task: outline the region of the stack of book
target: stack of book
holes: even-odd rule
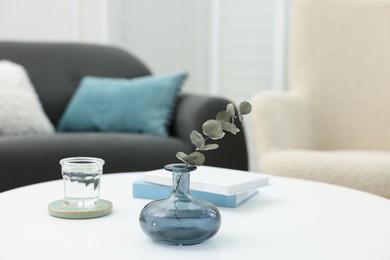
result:
[[[206,166],[201,166],[195,171],[191,173],[190,182],[191,194],[195,197],[206,200],[217,206],[230,207],[237,207],[258,193],[258,188],[269,185],[269,176],[265,174]],[[144,173],[143,178],[138,180],[133,183],[133,197],[137,198],[156,199],[165,198],[169,196],[172,190],[172,174],[164,169],[149,171]]]

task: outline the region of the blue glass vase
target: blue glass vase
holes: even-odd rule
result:
[[[221,223],[221,218],[219,210],[212,204],[206,201],[193,197],[190,192],[190,172],[196,170],[196,166],[181,164],[170,164],[165,166],[165,169],[173,173],[173,187],[171,195],[167,198],[153,201],[147,204],[142,210],[139,217],[141,227],[145,234],[155,241],[161,243],[173,245],[189,245],[201,243],[215,235],[219,230]]]

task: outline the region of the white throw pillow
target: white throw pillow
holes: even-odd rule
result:
[[[25,69],[21,65],[5,60],[0,60],[0,135],[13,135],[36,134],[49,134],[54,132],[54,128],[44,112],[36,92],[31,82]]]

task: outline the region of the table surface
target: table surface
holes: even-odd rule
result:
[[[220,230],[213,238],[201,244],[189,246],[173,246],[157,244],[144,235],[139,225],[138,219],[140,211],[149,200],[132,198],[132,182],[142,177],[142,173],[103,174],[101,186],[101,198],[109,200],[114,204],[113,213],[105,217],[85,220],[71,220],[56,218],[49,215],[47,209],[48,204],[54,200],[61,199],[63,195],[63,184],[61,180],[32,185],[0,193],[0,260],[29,259],[133,259],[228,259],[240,257],[244,259],[308,259],[312,260],[331,259],[361,259],[390,260],[390,201],[375,195],[327,184],[277,177],[270,177],[271,186],[260,188],[257,195],[237,208],[219,208],[222,216],[222,224]]]

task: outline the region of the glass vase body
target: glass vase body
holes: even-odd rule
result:
[[[168,198],[156,200],[149,203],[143,208],[140,214],[139,219],[141,227],[145,234],[155,241],[161,243],[175,245],[189,245],[201,243],[215,235],[219,230],[221,223],[221,216],[219,210],[212,204],[206,201],[193,197],[190,192],[190,172],[196,170],[196,166],[181,164],[171,164],[165,166],[165,169],[172,172],[173,185],[171,194]]]

